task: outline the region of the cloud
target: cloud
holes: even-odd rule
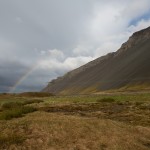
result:
[[[129,26],[127,30],[132,33],[135,32],[136,32],[142,29],[146,28],[150,26],[150,19],[146,20],[145,19],[141,19],[138,23],[137,21],[137,24]]]
[[[23,24],[23,21],[20,17],[16,17],[16,21],[21,24],[22,22]]]
[[[132,21],[138,19],[136,18],[140,18],[144,15],[148,13],[149,13],[150,8],[150,4],[149,0],[145,0],[139,1],[137,3],[137,0],[133,0],[131,1],[126,5],[125,9],[121,12],[123,17],[125,17],[127,20]]]
[[[75,57],[68,57],[63,61],[58,60],[54,59],[50,59],[42,60],[38,63],[39,68],[45,69],[45,71],[49,70],[50,72],[50,70],[54,72],[58,70],[64,72],[65,70],[65,72],[76,68],[92,60],[94,58],[92,57],[82,56],[79,56]]]
[[[62,51],[57,49],[52,49],[54,50],[48,50],[48,54],[49,54],[51,58],[58,59],[60,60],[64,58],[65,57],[63,52]]]
[[[42,89],[50,80],[66,73],[67,72],[109,52],[116,51],[132,34],[134,32],[147,27],[150,26],[150,4],[149,0],[144,0],[140,1],[134,0],[112,0],[101,1],[99,0],[73,0],[75,1],[66,0],[62,1],[58,0],[27,0],[25,1],[13,0],[6,1],[0,1],[0,46],[0,84],[1,82],[0,92],[6,91],[15,86],[17,82],[21,80],[20,84],[16,86],[16,92],[27,91],[29,90],[34,91]]]
[[[22,75],[23,77],[23,73],[24,75],[28,67],[23,64],[22,64],[19,62],[18,61],[4,60],[1,59],[0,62],[0,91],[3,92],[7,92],[12,88],[10,87],[14,86],[17,81],[18,80],[19,80]]]

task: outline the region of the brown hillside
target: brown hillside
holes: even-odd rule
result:
[[[148,28],[140,31],[133,34],[126,43],[123,44],[120,49],[116,52],[111,53],[101,57],[91,62],[90,62],[83,66],[68,73],[62,77],[60,77],[56,80],[52,80],[48,85],[48,86],[42,91],[47,92],[59,94],[83,94],[108,90],[117,89],[128,87],[137,86],[140,88],[140,85],[149,86],[150,76],[150,27]]]

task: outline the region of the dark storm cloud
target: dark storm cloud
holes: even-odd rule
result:
[[[110,51],[117,50],[122,42],[124,42],[133,32],[150,25],[149,12],[150,5],[149,0],[145,0],[138,2],[135,0],[131,1],[115,0],[114,1],[108,0],[104,1],[98,0],[27,0],[1,0],[0,3],[0,74],[0,92],[8,92],[12,88],[15,92],[30,91],[34,91],[42,89],[50,80],[64,74],[68,71],[77,67],[89,61]],[[136,19],[136,24],[132,25],[131,22]],[[147,15],[146,19],[143,19],[145,14]]]
[[[0,92],[8,92],[10,89],[20,77],[21,76],[22,76],[27,68],[27,67],[19,62],[9,61],[10,60],[6,61],[0,61]]]

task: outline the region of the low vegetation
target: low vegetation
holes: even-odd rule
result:
[[[109,103],[114,102],[115,102],[115,99],[111,98],[107,97],[109,98],[103,98],[99,100],[96,101],[99,102],[111,102]]]
[[[11,95],[0,96],[0,149],[4,150],[5,149],[10,150],[15,149],[19,150],[23,149],[28,150],[34,149],[41,150],[51,149],[54,150],[64,150],[68,149],[73,150],[134,150],[149,150],[150,148],[150,94],[118,94],[81,96],[67,96],[37,97],[23,97]]]
[[[0,135],[0,148],[4,148],[8,146],[6,145],[10,145],[17,144],[17,145],[22,144],[25,139],[25,138],[19,135],[11,134],[13,135],[5,135],[7,136]]]
[[[36,108],[35,108],[31,106],[26,106],[24,105],[35,103],[39,103],[43,101],[39,100],[41,101],[37,100],[30,100],[32,101],[27,100],[29,101],[19,102],[7,102],[2,104],[1,109],[0,116],[0,120],[9,120],[13,118],[17,118],[21,117],[25,114],[30,113],[36,111]]]
[[[32,97],[48,97],[53,96],[55,95],[51,93],[41,92],[26,92],[24,93],[18,94],[19,96]]]
[[[19,108],[17,107],[12,109],[6,110],[0,113],[0,120],[9,120],[13,118],[17,118],[21,117],[25,114],[30,113],[36,111],[36,108],[35,108],[28,106],[23,107],[25,106]]]

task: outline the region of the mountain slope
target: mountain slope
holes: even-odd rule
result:
[[[150,27],[148,28],[140,31],[133,34],[126,43],[124,43],[118,51],[113,53],[110,53],[105,56],[103,56],[91,62],[90,62],[83,66],[68,73],[62,77],[60,77],[57,79],[51,81],[48,85],[43,91],[48,92],[59,94],[83,94],[96,92],[101,91],[116,89],[133,86],[135,85],[140,87],[140,85],[145,85],[145,84],[149,86],[150,76]]]

